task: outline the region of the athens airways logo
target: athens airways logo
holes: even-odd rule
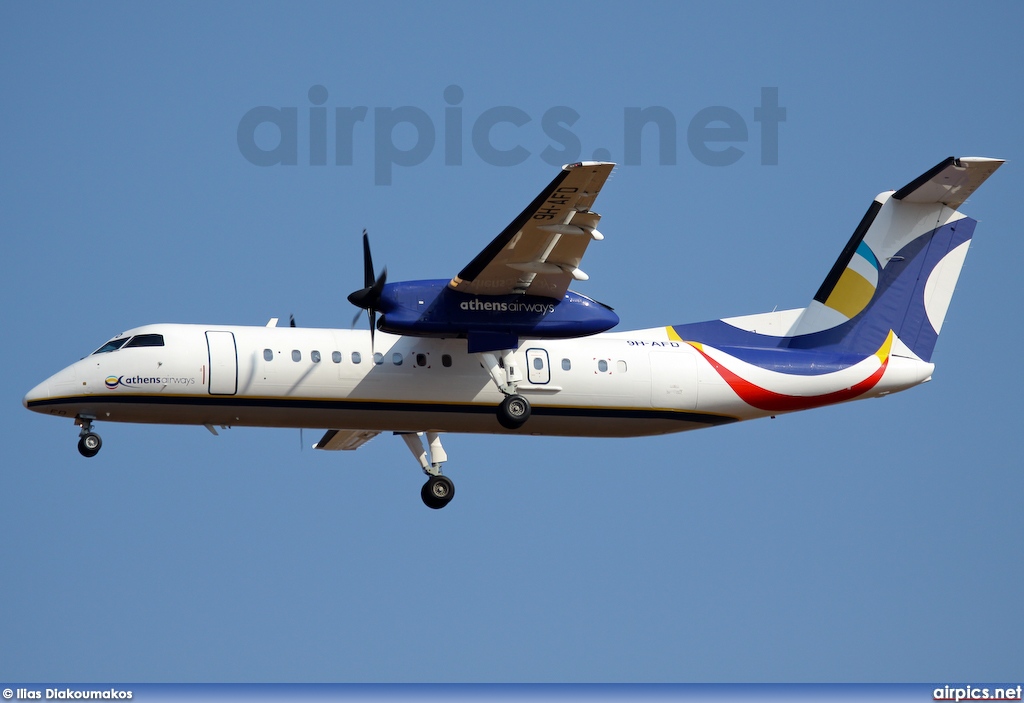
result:
[[[505,312],[517,313],[521,312],[545,314],[554,313],[555,305],[536,302],[531,303],[523,302],[483,301],[475,298],[460,303],[460,309],[468,311]]]
[[[137,389],[152,385],[193,385],[197,381],[193,378],[181,377],[155,377],[135,376],[127,377],[110,375],[105,380],[105,384],[108,389],[112,390],[122,387]]]

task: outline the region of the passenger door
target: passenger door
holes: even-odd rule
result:
[[[238,374],[237,349],[233,333],[228,331],[206,331],[209,356],[209,383],[208,387],[210,395],[233,395],[237,392]]]

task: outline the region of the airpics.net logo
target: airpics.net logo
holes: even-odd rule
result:
[[[122,387],[136,389],[154,385],[174,385],[183,386],[194,385],[196,382],[195,378],[181,377],[157,377],[133,376],[127,377],[110,375],[105,380],[105,384],[108,389],[113,390]]]
[[[701,164],[718,167],[732,165],[744,158],[751,147],[751,130],[758,133],[760,165],[773,166],[779,164],[779,128],[787,118],[787,109],[779,105],[779,88],[761,87],[759,104],[737,110],[723,105],[704,107],[683,120],[665,106],[622,107],[621,148],[586,148],[576,130],[584,131],[587,122],[572,106],[550,106],[539,117],[510,104],[475,111],[464,107],[465,92],[458,84],[445,87],[438,105],[427,110],[417,106],[381,107],[328,105],[330,94],[324,85],[313,85],[307,90],[308,107],[256,105],[244,113],[236,128],[238,151],[251,164],[262,167],[299,165],[301,152],[304,165],[353,167],[363,151],[355,146],[372,143],[374,185],[392,185],[395,167],[409,168],[427,162],[440,143],[445,166],[463,166],[467,139],[475,158],[491,166],[516,166],[535,156],[553,167],[584,160],[617,161],[629,167],[643,164],[645,143],[649,152],[656,143],[657,163],[662,166],[678,165],[679,157],[678,141],[685,130],[685,144],[691,156]],[[329,158],[329,142],[333,141],[333,158]],[[300,146],[300,132],[309,142]]]

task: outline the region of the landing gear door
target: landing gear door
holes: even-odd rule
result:
[[[233,333],[228,331],[206,331],[209,356],[209,394],[214,395],[233,395],[237,392],[238,370],[236,342]]]
[[[541,385],[550,383],[550,368],[547,350],[536,348],[526,350],[527,370],[528,379],[531,384]]]

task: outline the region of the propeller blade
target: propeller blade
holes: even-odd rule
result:
[[[375,301],[379,301],[385,285],[387,277],[387,268],[385,267],[376,281],[374,281],[371,287],[371,294]]]
[[[363,248],[364,270],[364,287],[368,288],[372,287],[375,281],[374,271],[367,230],[363,229]]]
[[[375,277],[367,230],[363,229],[363,236],[364,288],[353,292],[347,298],[353,305],[368,310],[376,307],[379,302],[386,280],[387,275],[386,266],[379,277]]]

